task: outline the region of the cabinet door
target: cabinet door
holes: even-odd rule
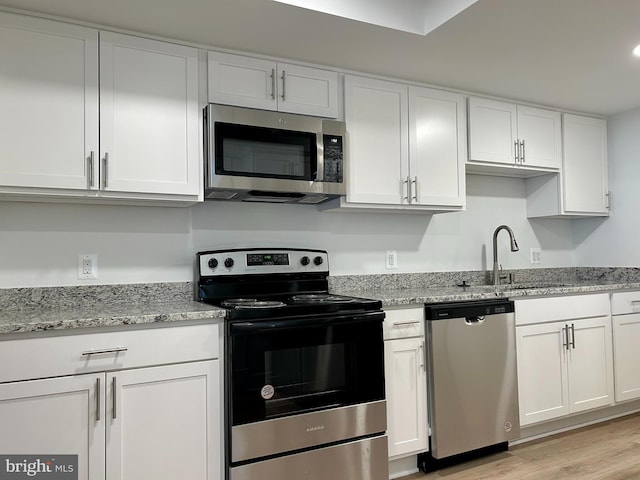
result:
[[[543,109],[521,106],[517,106],[517,118],[518,138],[521,143],[520,149],[521,165],[525,167],[540,167],[560,170],[561,164],[561,128],[560,113]]]
[[[570,213],[581,213],[608,214],[608,197],[607,144],[606,122],[603,120],[567,114],[563,114],[563,167],[562,171],[564,211]]]
[[[640,314],[631,314],[627,315],[615,315],[612,317],[613,325],[613,341],[614,361],[615,383],[615,400],[619,402],[633,399],[640,398],[640,357],[640,318]]]
[[[520,419],[521,426],[555,418],[569,413],[569,396],[566,361],[564,322],[557,322],[544,324],[516,327],[518,380]]]
[[[278,110],[285,112],[321,116],[334,118],[338,117],[338,74],[331,71],[279,63],[277,67],[278,85]]]
[[[568,351],[568,368],[570,412],[574,413],[594,408],[614,404],[613,364],[612,351],[611,321],[609,316],[589,319],[581,319],[574,322],[567,322],[571,327],[571,345]]]
[[[88,163],[93,152],[97,158],[98,138],[98,34],[96,30],[50,21],[0,12],[0,75],[2,85],[0,92],[0,186],[60,188],[85,190],[90,187]]]
[[[389,340],[384,342],[385,354],[385,373],[387,412],[387,428],[389,457],[399,457],[427,450],[427,424],[426,411],[427,407],[424,338],[420,337]]]
[[[104,396],[99,392],[104,392],[104,374],[86,375],[0,384],[0,423],[3,432],[0,436],[0,451],[4,454],[61,455],[78,455],[78,480],[97,480],[104,479],[105,446],[104,435]]]
[[[136,480],[146,478],[157,480],[174,480],[180,478],[195,480],[217,480],[221,474],[220,463],[219,382],[218,360],[207,361],[130,370],[107,374],[107,414],[108,418],[106,451],[107,459],[107,478],[111,480]]]
[[[355,76],[345,76],[345,115],[347,130],[348,169],[347,174],[347,201],[397,205],[408,202],[408,105],[406,85]]]
[[[273,110],[277,110],[276,63],[272,61],[218,52],[208,52],[208,98],[210,103],[228,104],[238,106]]]
[[[469,160],[473,161],[509,165],[513,166],[517,163],[514,143],[517,139],[517,128],[516,105],[504,102],[481,98],[471,97],[469,101]]]
[[[466,129],[464,102],[463,96],[436,90],[410,86],[409,91],[409,174],[414,182],[412,192],[412,203],[427,205],[465,206],[465,191]]]
[[[197,49],[173,44],[106,32],[100,32],[100,45],[101,186],[104,190],[111,191],[162,194],[198,195],[200,182],[200,164],[198,116],[198,58]]]

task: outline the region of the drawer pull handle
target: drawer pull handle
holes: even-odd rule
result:
[[[96,381],[96,421],[99,422],[101,418],[100,411],[101,404],[100,397],[100,387],[101,383],[100,378],[97,378]]]
[[[115,420],[117,417],[117,399],[116,394],[117,396],[116,390],[117,386],[116,383],[116,379],[115,375],[112,379],[112,418]]]
[[[396,326],[403,326],[419,324],[422,322],[419,320],[415,320],[413,321],[397,322],[393,324],[394,328]]]
[[[115,348],[104,349],[90,350],[82,352],[81,356],[88,356],[92,355],[105,354],[123,352],[125,352],[129,349],[126,347],[113,347]]]

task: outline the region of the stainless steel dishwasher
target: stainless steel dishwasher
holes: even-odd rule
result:
[[[508,448],[508,441],[518,438],[520,433],[518,404],[514,306],[508,299],[495,299],[452,303],[430,304],[425,305],[428,349],[428,368],[429,410],[431,427],[430,452],[419,459],[419,464],[424,471],[434,470],[430,460],[458,460],[488,451],[504,450]]]

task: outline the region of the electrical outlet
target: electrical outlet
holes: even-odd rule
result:
[[[393,250],[389,250],[385,252],[385,268],[389,270],[392,269],[397,269],[397,251]]]
[[[531,248],[530,251],[531,264],[540,264],[541,262],[541,252],[540,248]]]
[[[97,254],[80,254],[78,257],[78,279],[97,279],[98,275]]]

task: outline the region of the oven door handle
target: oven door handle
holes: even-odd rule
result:
[[[282,318],[270,320],[246,321],[235,322],[230,324],[230,329],[231,333],[243,333],[261,331],[272,331],[278,328],[284,328],[288,329],[304,327],[319,326],[344,325],[353,323],[376,322],[382,322],[385,317],[384,312],[371,312],[367,313],[356,313],[319,318],[317,317],[295,318]]]

